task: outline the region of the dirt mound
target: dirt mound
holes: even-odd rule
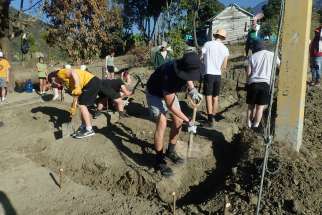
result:
[[[322,173],[321,169],[322,159],[322,144],[321,131],[322,119],[321,115],[322,99],[322,94],[321,90],[317,88],[308,90],[305,117],[303,145],[300,153],[296,153],[280,143],[275,142],[272,146],[268,163],[268,171],[264,182],[263,195],[261,203],[261,214],[306,214],[313,215],[322,214]],[[247,129],[243,129],[239,135],[235,138],[240,158],[233,166],[226,166],[227,168],[234,167],[226,171],[225,181],[217,191],[213,189],[213,196],[208,198],[204,201],[199,202],[191,202],[182,207],[186,213],[203,214],[221,214],[224,212],[225,196],[227,196],[231,204],[230,211],[233,214],[254,214],[256,210],[256,205],[258,201],[258,194],[265,147],[262,136],[255,133],[251,130]],[[216,185],[215,179],[208,184],[208,188]],[[231,154],[230,158],[236,158],[236,155]]]

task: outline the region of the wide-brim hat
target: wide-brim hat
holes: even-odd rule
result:
[[[178,77],[186,81],[196,81],[200,80],[201,76],[202,69],[203,69],[201,60],[197,54],[193,52],[191,52],[184,54],[184,56],[180,59],[176,61],[175,62],[175,71]]]
[[[223,29],[218,29],[215,34],[216,35],[222,36],[223,38],[227,38],[227,32]]]
[[[168,44],[166,41],[162,41],[161,46],[161,47],[166,48],[167,48]]]

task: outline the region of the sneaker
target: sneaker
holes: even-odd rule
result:
[[[58,99],[59,97],[59,95],[54,95],[53,99],[52,100],[54,101]]]
[[[77,139],[81,139],[87,137],[92,136],[96,133],[93,131],[93,129],[89,131],[86,129],[85,129],[81,131],[75,135],[76,140]]]
[[[75,137],[86,130],[86,128],[81,126],[70,136]]]
[[[217,122],[221,121],[221,120],[225,119],[222,115],[218,115],[218,114],[214,116],[214,120]]]
[[[159,162],[157,163],[155,168],[156,168],[157,171],[160,171],[161,175],[167,177],[173,176],[173,172],[171,168],[167,166],[166,162],[164,160],[163,162]]]
[[[320,81],[316,81],[314,85],[315,86],[320,87]]]
[[[213,129],[215,126],[215,120],[213,119],[211,120],[207,120],[207,122],[205,122],[204,127],[206,128]]]
[[[182,164],[184,163],[184,159],[181,158],[176,152],[177,151],[173,151],[171,152],[167,150],[166,154],[164,155],[175,164]]]

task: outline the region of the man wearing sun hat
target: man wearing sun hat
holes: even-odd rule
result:
[[[206,73],[204,76],[204,93],[206,97],[208,120],[207,124],[210,128],[214,126],[214,122],[219,120],[220,116],[218,115],[219,105],[219,97],[221,80],[222,70],[226,70],[229,55],[229,51],[227,47],[223,43],[227,36],[226,30],[222,29],[218,29],[214,35],[214,40],[207,42],[202,49],[202,55],[206,69]]]
[[[172,58],[171,54],[168,49],[168,43],[164,41],[161,43],[160,50],[156,52],[154,58],[153,62],[154,66],[155,69],[162,65],[163,64],[171,60],[172,60]]]
[[[154,143],[156,154],[156,169],[160,171],[163,176],[169,176],[173,175],[172,169],[167,166],[166,158],[175,164],[181,164],[185,161],[176,153],[175,148],[177,141],[183,122],[188,123],[188,132],[196,133],[196,127],[185,114],[181,111],[179,102],[176,93],[184,90],[188,85],[189,94],[191,98],[197,102],[202,100],[202,96],[194,86],[193,81],[200,80],[201,74],[201,61],[198,55],[194,51],[186,54],[180,59],[166,63],[157,68],[154,73],[152,73],[147,83],[147,101],[152,118],[156,121],[156,129],[154,135]],[[171,110],[173,125],[172,123],[170,134],[168,147],[166,152],[164,155],[164,136],[167,126],[167,113]]]

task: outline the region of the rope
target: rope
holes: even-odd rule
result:
[[[273,141],[273,134],[271,126],[272,108],[274,99],[275,87],[276,73],[277,67],[276,63],[278,58],[280,42],[281,34],[282,33],[283,21],[285,10],[285,0],[281,0],[280,16],[278,33],[277,38],[277,42],[275,48],[272,69],[271,74],[270,85],[270,101],[268,109],[268,114],[266,126],[264,129],[264,141],[266,145],[265,148],[265,154],[263,163],[262,168],[261,180],[260,185],[260,190],[259,190],[257,206],[256,211],[256,215],[259,215],[260,208],[263,190],[263,188],[265,177],[265,172],[269,172],[267,166],[269,156],[271,148]],[[276,174],[279,171],[280,167],[275,171],[272,173]]]

